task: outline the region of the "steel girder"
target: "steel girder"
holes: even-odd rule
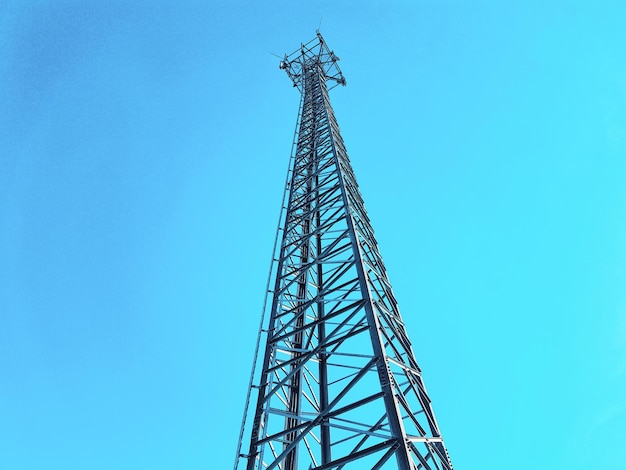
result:
[[[389,281],[329,99],[327,82],[346,85],[335,56],[318,33],[317,37],[280,63],[303,95],[299,117],[296,149],[291,161],[287,189],[287,202],[281,224],[281,238],[273,271],[275,275],[269,319],[260,332],[265,344],[262,359],[256,366],[258,378],[252,377],[249,400],[256,404],[246,412],[235,468],[295,470],[350,469],[398,469],[453,470],[431,406],[430,401]],[[249,428],[249,453],[241,453],[246,421]]]

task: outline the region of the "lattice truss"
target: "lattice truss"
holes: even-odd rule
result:
[[[317,38],[283,60],[281,66],[303,93],[295,153],[290,167],[287,203],[281,226],[282,240],[277,251],[274,288],[269,318],[262,331],[265,349],[252,390],[250,437],[248,454],[239,451],[235,469],[400,469],[451,470],[452,466],[439,431],[423,381],[389,281],[329,99],[327,84],[345,84],[335,56],[318,33]]]

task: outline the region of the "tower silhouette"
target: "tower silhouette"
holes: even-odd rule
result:
[[[297,125],[297,137],[290,163],[271,273],[269,316],[263,315],[235,464],[235,470],[403,469],[452,470],[452,465],[438,427],[425,386],[397,305],[329,99],[328,90],[346,82],[337,64],[338,59],[318,32],[314,39],[283,59],[280,64],[302,94]]]

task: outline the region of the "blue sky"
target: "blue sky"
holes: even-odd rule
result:
[[[337,55],[349,85],[330,94],[406,325],[456,469],[626,469],[626,60],[626,3],[617,0],[530,2],[429,0],[393,2],[126,2],[8,1],[0,4],[0,292],[0,469],[171,469],[230,468],[233,461],[299,98],[273,55],[293,51],[320,28]]]

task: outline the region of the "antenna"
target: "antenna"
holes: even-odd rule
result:
[[[268,282],[267,298],[260,325],[238,445],[234,470],[337,470],[342,469],[453,470],[404,322],[401,316],[330,101],[328,89],[345,82],[335,55],[318,32],[315,38],[282,59],[279,66],[302,93],[295,142],[290,160],[274,254]],[[422,330],[421,335],[441,334]],[[241,292],[250,291],[246,284]]]

